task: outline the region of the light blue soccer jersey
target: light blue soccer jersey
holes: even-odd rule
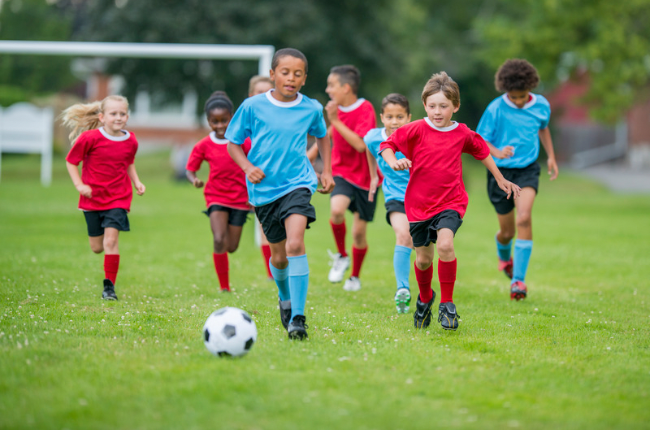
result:
[[[259,184],[253,184],[247,180],[247,186],[249,201],[253,206],[260,206],[270,203],[299,188],[307,188],[313,193],[317,186],[317,177],[306,154],[307,134],[321,138],[325,136],[327,132],[323,114],[323,107],[319,102],[298,93],[296,100],[289,102],[281,102],[272,97],[271,91],[251,97],[245,100],[235,113],[226,131],[226,139],[235,144],[242,145],[247,137],[251,137],[251,147],[248,157],[249,161],[264,172],[265,177]]]
[[[514,156],[504,159],[494,159],[497,167],[514,168],[523,168],[535,162],[539,156],[540,144],[538,132],[548,126],[551,111],[549,102],[541,95],[531,93],[532,99],[521,108],[517,108],[515,104],[504,94],[491,102],[485,111],[476,130],[484,139],[500,149],[509,146],[514,146]]]
[[[369,131],[363,139],[369,149],[370,153],[377,159],[378,165],[384,177],[382,187],[385,197],[386,202],[392,200],[404,201],[406,189],[410,176],[409,170],[396,171],[392,169],[379,153],[380,144],[388,139],[385,128],[376,128]],[[400,151],[395,154],[397,159],[406,158]]]

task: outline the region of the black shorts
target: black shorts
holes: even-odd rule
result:
[[[348,208],[352,213],[358,212],[360,219],[369,222],[373,221],[376,207],[376,197],[373,202],[368,201],[369,191],[361,189],[345,180],[344,178],[337,176],[334,177],[335,185],[330,197],[337,195],[344,195],[352,199]]]
[[[537,194],[538,190],[540,171],[540,166],[536,161],[531,164],[523,168],[499,168],[505,179],[517,185],[522,188],[528,187],[532,187]],[[487,186],[489,198],[497,213],[503,215],[510,213],[513,209],[515,205],[512,196],[508,199],[506,193],[499,188],[493,175],[488,170],[487,175]]]
[[[228,214],[228,224],[231,225],[240,227],[244,225],[247,219],[249,212],[248,210],[244,210],[236,209],[221,205],[213,204],[207,210],[202,212],[209,217],[212,212],[216,211],[227,212]]]
[[[388,224],[392,226],[390,219],[390,213],[392,212],[396,212],[405,214],[405,206],[403,201],[395,200],[392,200],[385,202],[386,216],[386,220]]]
[[[410,231],[413,241],[414,247],[418,247],[427,246],[431,243],[436,243],[437,239],[437,232],[439,229],[446,228],[451,229],[455,236],[463,221],[458,212],[453,210],[445,210],[427,221],[415,222],[410,223]]]
[[[114,228],[120,231],[131,231],[126,209],[116,208],[103,211],[84,211],[84,214],[87,225],[88,235],[90,237],[96,237],[104,235],[104,229],[108,227]]]
[[[255,212],[262,226],[265,235],[269,243],[279,243],[286,239],[286,232],[284,224],[285,220],[289,215],[296,214],[304,215],[307,219],[307,228],[311,228],[308,225],[316,220],[316,214],[315,209],[310,203],[312,195],[310,190],[305,188],[299,188],[270,203],[255,208]]]

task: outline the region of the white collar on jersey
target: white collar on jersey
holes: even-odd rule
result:
[[[517,109],[525,109],[529,108],[535,104],[537,100],[537,96],[535,94],[531,93],[530,92],[531,99],[522,107],[524,108],[519,108],[508,98],[507,93],[503,93],[502,97],[506,104],[511,107]]]
[[[389,138],[388,137],[386,133],[386,129],[385,127],[381,129],[381,136],[383,141],[385,141]]]
[[[216,134],[213,130],[209,135],[213,143],[218,144],[227,144],[230,142],[226,139],[220,139],[216,137]]]
[[[364,98],[358,98],[357,101],[352,104],[348,106],[338,106],[338,109],[342,111],[347,113],[352,111],[359,107],[365,100]]]
[[[427,117],[423,118],[429,126],[436,130],[443,132],[451,131],[457,128],[459,124],[458,122],[452,120],[452,124],[446,127],[438,127],[433,124],[431,120]]]
[[[130,133],[126,130],[121,130],[124,134],[123,136],[119,137],[113,136],[109,134],[105,131],[104,127],[100,127],[99,130],[104,137],[112,141],[124,141],[130,138]]]
[[[283,102],[276,99],[270,94],[276,89],[271,89],[265,93],[267,98],[270,102],[276,106],[284,108],[288,108],[293,107],[297,105],[302,101],[303,96],[299,91],[295,100],[288,102]]]

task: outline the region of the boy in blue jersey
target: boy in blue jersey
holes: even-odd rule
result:
[[[540,167],[537,161],[539,155],[540,139],[548,157],[547,163],[550,180],[555,180],[559,174],[548,124],[550,117],[550,105],[543,96],[530,92],[538,85],[539,77],[535,67],[525,60],[519,59],[509,59],[498,70],[495,77],[496,90],[505,93],[491,102],[484,113],[476,131],[487,141],[497,166],[507,180],[517,183],[522,188],[520,196],[517,200],[507,199],[504,193],[499,189],[493,176],[488,171],[488,191],[489,197],[496,211],[500,228],[496,235],[496,243],[499,262],[498,268],[511,278],[510,299],[523,300],[527,295],[527,288],[524,282],[532,249],[532,225],[531,216],[532,208],[538,189]],[[517,232],[517,238],[514,248],[514,260],[511,256],[512,240]]]
[[[391,134],[401,126],[410,122],[411,118],[409,103],[407,98],[401,94],[391,93],[382,100],[380,117],[384,127],[370,130],[363,139],[366,144],[372,157],[369,161],[371,171],[375,170],[378,164],[381,171],[384,176],[382,187],[385,197],[386,220],[395,232],[396,240],[393,259],[395,276],[397,283],[397,289],[394,299],[396,307],[398,313],[408,313],[411,299],[409,286],[410,260],[413,244],[409,229],[409,223],[406,216],[404,202],[406,189],[410,175],[408,169],[399,171],[393,170],[382,157],[378,157],[380,144],[388,139]],[[376,189],[376,185],[372,185],[369,194],[369,199],[373,202]],[[396,152],[397,159],[405,158],[401,152]]]
[[[235,113],[226,132],[226,138],[230,141],[228,149],[232,159],[246,172],[249,201],[255,209],[271,248],[270,267],[279,292],[280,317],[290,339],[301,339],[308,338],[304,312],[308,287],[309,268],[305,251],[304,234],[310,223],[315,221],[315,208],[310,204],[311,197],[317,186],[316,175],[306,153],[307,133],[315,137],[324,166],[320,180],[323,187],[318,192],[329,193],[335,185],[331,174],[330,143],[325,138],[327,134],[322,105],[299,92],[306,80],[308,63],[303,53],[295,49],[285,48],[276,52],[273,58],[270,76],[276,87],[267,92],[246,99]],[[251,137],[251,149],[247,156],[241,147],[247,137]]]

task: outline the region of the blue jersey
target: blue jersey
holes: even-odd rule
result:
[[[385,197],[385,201],[396,200],[404,202],[406,190],[410,176],[409,170],[394,171],[379,154],[380,144],[388,139],[385,128],[376,128],[369,131],[363,139],[369,149],[370,153],[377,159],[378,165],[384,177],[382,187]],[[395,154],[397,159],[406,158],[400,151]]]
[[[317,186],[317,177],[306,154],[307,133],[320,139],[327,134],[322,104],[299,93],[293,102],[281,102],[272,97],[272,90],[246,99],[238,109],[229,124],[225,136],[232,143],[240,145],[250,136],[251,147],[248,157],[249,161],[264,172],[265,176],[259,184],[253,184],[246,179],[249,201],[254,206],[260,206],[270,203],[299,188],[307,188],[313,193]]]
[[[517,108],[515,104],[504,94],[491,102],[485,111],[476,130],[484,139],[500,149],[506,146],[513,146],[515,152],[512,157],[504,159],[494,159],[497,167],[514,168],[523,168],[535,162],[539,155],[540,144],[538,131],[548,127],[551,112],[549,102],[542,96],[531,93],[532,99],[521,108]]]

